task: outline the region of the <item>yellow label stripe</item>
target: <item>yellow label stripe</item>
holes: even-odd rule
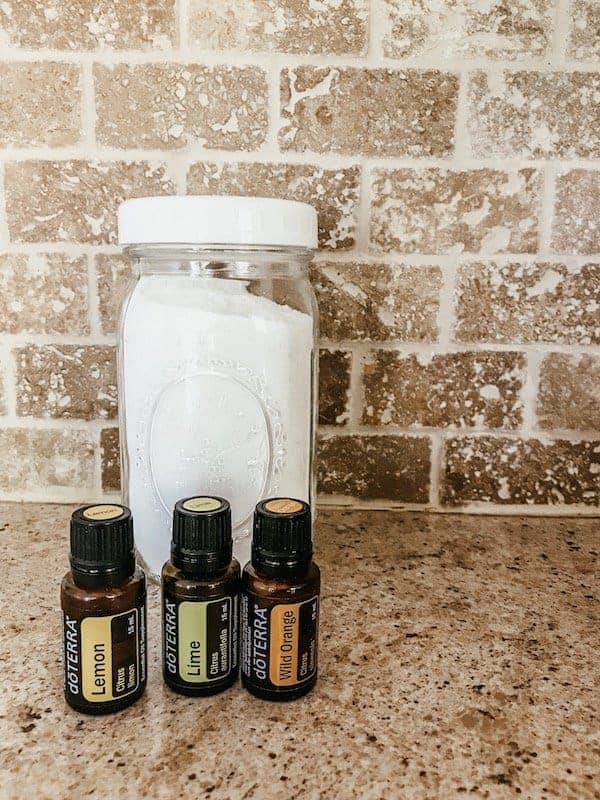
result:
[[[90,702],[103,702],[113,700],[112,649],[111,621],[113,617],[89,617],[84,619],[81,624],[82,681],[83,697]]]
[[[184,601],[179,604],[178,613],[178,637],[179,641],[178,652],[179,672],[181,679],[193,683],[207,682],[207,632],[206,628],[207,612],[207,602]]]
[[[298,675],[299,617],[300,604],[284,604],[273,607],[270,618],[271,625],[270,640],[269,676],[271,683],[277,686],[291,686],[298,683]]]

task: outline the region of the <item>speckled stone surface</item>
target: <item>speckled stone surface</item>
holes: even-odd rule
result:
[[[126,799],[191,797],[224,800],[318,800],[481,797],[494,798],[597,798],[600,784],[598,698],[599,667],[598,520],[432,516],[414,513],[321,511],[315,540],[323,577],[320,680],[311,696],[289,705],[277,705],[254,699],[238,687],[210,700],[178,697],[162,686],[158,665],[158,612],[156,587],[150,592],[150,681],[145,698],[122,714],[103,718],[82,717],[66,707],[62,698],[58,584],[66,566],[68,506],[0,505],[3,567],[0,714],[0,794],[3,800],[97,797]]]

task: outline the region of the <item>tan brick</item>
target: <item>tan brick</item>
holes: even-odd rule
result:
[[[324,495],[349,497],[364,500],[387,500],[395,502],[428,503],[431,449],[428,438],[400,436],[327,436],[320,440],[318,450],[318,491]]]
[[[556,189],[553,226],[552,247],[555,252],[567,254],[574,253],[588,254],[600,252],[600,224],[599,220],[600,170],[596,171],[580,169],[576,169],[558,176],[556,180]]]
[[[117,254],[96,254],[95,259],[95,266],[101,328],[103,333],[108,335],[113,334],[117,331],[120,310],[123,299],[130,284],[133,279],[133,275],[130,262],[127,257]]]
[[[119,442],[119,432],[117,428],[108,428],[101,431],[100,442],[101,448],[100,452],[101,456],[102,486],[104,491],[120,491],[120,465]]]
[[[71,51],[81,49],[140,49],[163,48],[177,43],[175,12],[175,0],[138,0],[134,3],[118,0],[6,0],[0,6],[0,26],[5,42],[15,47],[55,49]]]
[[[339,169],[328,169],[306,164],[280,164],[245,162],[222,164],[200,162],[191,166],[188,176],[188,192],[192,194],[213,194],[252,195],[283,198],[310,203],[317,209],[319,216],[319,240],[322,248],[348,248],[354,245],[356,222],[355,217],[358,203],[360,172],[358,166]]]
[[[87,432],[74,430],[32,430],[20,428],[0,429],[0,489],[10,492],[29,491],[39,492],[45,489],[52,489],[60,487],[84,489],[92,489],[94,474],[94,447]]]
[[[377,251],[432,254],[457,253],[535,252],[538,244],[538,220],[542,180],[540,171],[529,168],[511,172],[486,169],[456,171],[444,169],[376,169],[373,174],[370,231],[371,244]]]
[[[297,53],[362,54],[366,52],[368,41],[368,0],[329,0],[317,3],[306,3],[295,0],[246,0],[242,3],[237,0],[190,0],[190,34],[194,45],[203,49],[232,50],[251,52],[259,51]]]
[[[571,24],[568,46],[568,54],[572,59],[597,62],[600,58],[600,6],[597,0],[572,0],[569,11]]]
[[[57,253],[44,253],[29,255],[5,253],[0,255],[0,331],[13,334],[21,333],[62,334],[76,335],[89,333],[88,309],[87,268],[85,256],[73,257]]]
[[[321,349],[319,355],[319,424],[326,425],[345,425],[349,416],[350,373],[352,361],[352,354],[346,351],[331,349]]]
[[[507,71],[489,74],[479,71],[472,76],[469,88],[470,117],[469,126],[473,155],[483,157],[550,158],[598,158],[600,154],[600,106],[597,99],[600,95],[600,73],[584,72],[543,72]]]
[[[267,86],[264,71],[256,67],[242,67],[163,64],[132,65],[120,64],[108,67],[96,65],[94,69],[95,91],[97,107],[97,138],[102,145],[113,147],[167,148],[174,149],[197,143],[208,149],[253,150],[261,146],[265,140],[267,125]]]
[[[116,242],[116,214],[119,203],[126,198],[150,195],[172,194],[176,188],[167,176],[163,165],[153,166],[146,162],[43,161],[35,160],[10,163],[5,166],[6,206],[9,231],[12,240],[18,242],[60,242],[71,241],[96,244]]]
[[[600,264],[591,263],[578,267],[557,263],[487,263],[466,263],[460,266],[457,293],[455,338],[461,341],[514,343],[544,341],[586,345],[600,343],[600,320],[598,314],[600,299]]]
[[[44,145],[58,147],[76,143],[80,139],[81,123],[81,96],[79,67],[64,63],[42,62],[0,63],[0,147],[23,147]]]
[[[545,357],[540,368],[540,380],[537,404],[537,412],[539,427],[547,429],[600,430],[600,357],[586,354],[572,355],[553,353]]]
[[[477,502],[538,505],[543,504],[575,504],[598,505],[600,501],[600,441],[592,442],[587,441],[573,442],[564,440],[550,441],[470,436],[451,439],[446,442],[445,471],[443,498],[444,504],[457,506]]]
[[[385,55],[392,58],[419,57],[438,59],[441,63],[450,58],[530,59],[544,56],[549,49],[552,37],[553,4],[548,0],[494,0],[484,3],[475,3],[470,0],[383,0],[384,15],[380,24],[383,30],[383,50]]]
[[[509,429],[518,427],[522,421],[522,405],[520,394],[524,380],[524,355],[517,353],[469,352],[434,355],[429,358],[418,355],[405,355],[390,351],[380,351],[371,355],[363,368],[364,400],[363,424],[384,425],[443,427],[447,426],[504,428]]]
[[[320,333],[323,338],[335,341],[344,340],[382,341],[392,339],[407,341],[435,341],[438,335],[438,322],[439,294],[442,280],[440,269],[436,267],[332,262],[314,263],[312,270],[312,279],[317,295],[320,314]]]
[[[347,155],[398,156],[445,156],[453,151],[455,115],[458,91],[458,76],[436,70],[401,70],[302,66],[291,69],[284,69],[281,74],[281,100],[282,126],[279,133],[280,147],[288,150],[341,153]]]
[[[23,416],[51,417],[55,418],[106,419],[115,418],[117,409],[117,393],[114,349],[108,346],[68,345],[31,345],[15,350],[17,369],[17,415]]]

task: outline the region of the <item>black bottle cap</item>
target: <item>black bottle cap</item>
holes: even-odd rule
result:
[[[171,550],[171,561],[178,568],[197,574],[211,574],[227,566],[232,560],[232,540],[231,511],[229,502],[221,497],[213,496],[195,496],[181,499],[176,503],[173,516],[173,532]]]
[[[132,515],[128,508],[117,504],[96,504],[81,507],[72,514],[70,528],[70,560],[72,571],[83,575],[94,576],[110,575],[122,572],[124,576],[133,574],[135,567],[135,559]]]
[[[291,498],[271,498],[258,503],[255,510],[252,549],[252,561],[264,566],[285,566],[291,568],[308,563],[312,557],[312,530],[310,506],[303,501]]]

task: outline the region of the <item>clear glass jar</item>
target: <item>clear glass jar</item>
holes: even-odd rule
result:
[[[231,501],[235,554],[242,564],[249,560],[253,509],[259,500],[279,495],[297,497],[312,503],[315,492],[313,468],[317,375],[315,348],[318,312],[307,269],[313,251],[310,247],[278,246],[143,243],[124,246],[136,276],[123,303],[118,346],[120,429],[123,499],[133,512],[137,548],[150,574],[156,576],[169,556],[173,507],[178,499],[192,495],[219,495]]]

